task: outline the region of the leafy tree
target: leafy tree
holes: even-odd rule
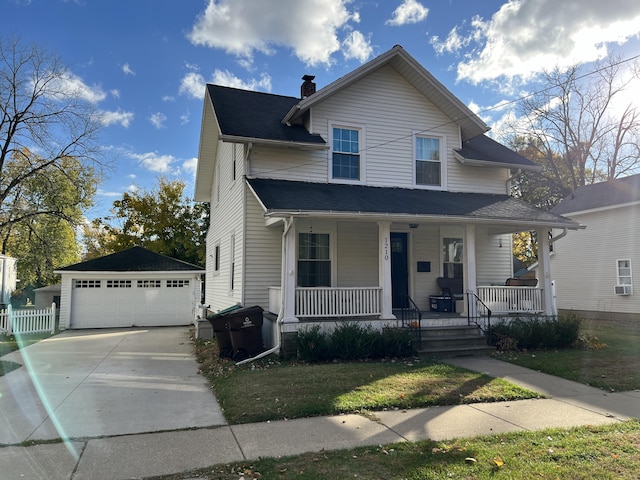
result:
[[[209,221],[208,204],[190,202],[184,195],[185,183],[178,180],[170,181],[161,176],[156,186],[149,191],[141,190],[132,193],[126,192],[121,200],[115,201],[109,215],[101,219],[94,220],[85,230],[85,246],[88,254],[97,256],[115,252],[138,245],[162,254],[198,265],[204,265],[205,259],[206,233]]]
[[[549,208],[578,187],[600,181],[624,176],[640,169],[640,110],[632,103],[620,103],[631,82],[640,79],[640,70],[635,64],[627,71],[623,71],[624,64],[619,58],[609,57],[597,64],[594,74],[586,76],[576,67],[563,71],[555,70],[543,74],[542,89],[535,94],[520,101],[517,121],[512,124],[513,148],[542,167],[542,172],[538,175],[527,173],[521,181],[520,190],[524,196],[544,184],[552,200],[536,204]]]
[[[16,39],[4,40],[0,37],[0,230],[37,215],[48,215],[73,221],[74,206],[86,206],[95,190],[97,173],[103,165],[99,157],[98,139],[97,135],[101,124],[93,104],[87,98],[86,89],[78,88],[67,69],[56,56],[48,53],[36,45],[23,45]],[[62,193],[56,192],[56,182],[72,182],[78,189],[63,189]],[[40,197],[34,202],[34,183]]]

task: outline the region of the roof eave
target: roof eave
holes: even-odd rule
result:
[[[204,102],[199,145],[194,190],[194,200],[200,202],[210,202],[213,182],[214,166],[206,166],[203,157],[205,156],[203,142],[206,133],[208,139],[209,130],[212,130],[210,145],[210,151],[206,157],[217,158],[218,141],[221,134],[221,130],[208,89],[206,87]],[[215,123],[213,129],[208,125],[212,121]]]
[[[220,140],[233,143],[243,143],[247,144],[272,146],[287,147],[292,147],[310,150],[326,150],[330,148],[326,143],[312,142],[289,141],[283,140],[269,139],[254,137],[248,137],[233,135],[228,135],[222,134],[219,138]]]
[[[482,167],[516,169],[532,171],[540,171],[543,169],[539,166],[534,164],[530,165],[513,163],[499,162],[465,157],[454,149],[454,156],[460,163],[471,166]]]

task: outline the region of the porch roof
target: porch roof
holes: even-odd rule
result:
[[[491,223],[496,225],[541,226],[560,228],[579,229],[579,223],[559,215],[542,210],[508,195],[364,186],[359,185],[327,184],[270,179],[247,178],[248,184],[265,209],[267,216],[280,217],[292,215],[355,216],[381,217],[402,220],[420,220],[463,221],[475,223]]]

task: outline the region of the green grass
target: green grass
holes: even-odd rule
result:
[[[335,451],[324,451],[277,459],[261,459],[256,461],[214,466],[177,475],[155,477],[156,480],[174,480],[191,478],[225,480],[251,479],[306,480],[344,479],[391,480],[457,479],[478,480],[583,479],[637,479],[640,468],[640,421],[629,421],[605,426],[576,428],[567,430],[561,429],[495,435],[445,442],[419,441]]]
[[[505,381],[449,365],[415,359],[408,361],[337,362],[321,364],[304,364],[280,362],[276,360],[261,361],[249,366],[237,367],[231,362],[218,360],[215,342],[197,342],[197,350],[203,372],[208,376],[228,423],[235,424],[348,413],[361,413],[392,408],[417,408],[430,406],[502,401],[540,397],[536,393]]]
[[[573,348],[558,350],[534,350],[527,352],[509,352],[497,354],[496,358],[546,373],[611,391],[625,391],[640,389],[640,322],[619,322],[606,320],[583,320],[581,331],[582,344]]]

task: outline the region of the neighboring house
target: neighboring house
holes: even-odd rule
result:
[[[201,280],[204,270],[195,265],[152,252],[141,247],[134,247],[116,253],[65,267],[55,271],[61,278],[60,329],[96,328],[146,326],[188,325],[194,322],[201,299]]]
[[[60,305],[61,293],[61,287],[60,283],[55,285],[51,285],[34,289],[34,305],[36,309],[42,309],[50,307],[54,302],[59,310]]]
[[[430,297],[442,293],[436,278],[449,277],[463,289],[488,301],[513,274],[511,233],[536,229],[544,240],[550,228],[578,228],[577,222],[537,209],[510,196],[510,180],[517,171],[538,169],[533,163],[484,135],[490,128],[398,45],[390,50],[316,92],[312,76],[304,76],[300,98],[241,90],[217,85],[206,85],[195,191],[196,200],[211,202],[211,220],[208,234],[205,302],[215,312],[235,304],[258,305],[278,316],[273,343],[277,346],[280,338],[317,319],[363,318],[377,326],[392,323],[408,296],[423,310],[430,310]],[[551,313],[551,298],[548,243],[541,242],[542,264],[540,283],[526,309]],[[458,302],[458,316],[466,314],[466,302]]]
[[[553,277],[555,281],[558,309],[562,311],[573,310],[585,317],[609,319],[615,317],[640,320],[640,174],[580,187],[560,202],[552,211],[569,217],[587,227],[584,231],[570,232],[555,242],[552,257]],[[562,235],[556,231],[554,235]]]
[[[4,255],[0,255],[0,307],[5,308],[10,302],[11,295],[16,288],[17,282],[17,259]]]

